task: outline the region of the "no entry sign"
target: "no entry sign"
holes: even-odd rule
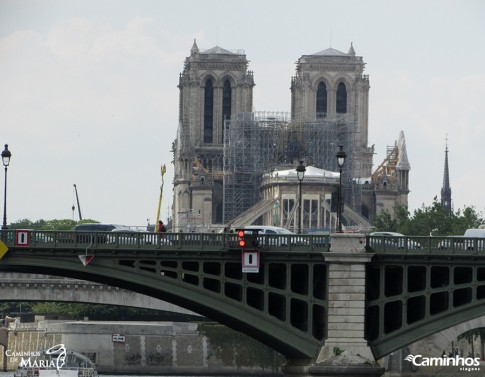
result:
[[[242,272],[253,273],[257,273],[259,272],[260,260],[260,254],[258,250],[243,250],[242,253]]]
[[[18,246],[29,246],[30,244],[30,230],[25,230],[17,229],[15,233],[15,245]]]

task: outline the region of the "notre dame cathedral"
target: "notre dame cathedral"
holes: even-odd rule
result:
[[[334,230],[336,226],[335,195],[342,181],[343,211],[343,223],[347,229],[370,227],[375,216],[385,209],[391,212],[395,204],[407,206],[410,165],[407,156],[405,139],[402,131],[394,145],[387,147],[385,160],[373,171],[374,146],[368,147],[369,77],[363,73],[365,65],[362,57],[356,55],[352,43],[347,53],[331,48],[309,55],[302,55],[296,63],[295,76],[291,78],[291,113],[265,112],[253,112],[253,94],[255,79],[243,50],[227,50],[217,46],[207,50],[200,50],[195,40],[179,77],[179,123],[176,139],[173,144],[174,164],[172,231],[215,231],[229,225],[234,227],[252,224],[277,225],[296,231],[298,218],[303,231],[318,230]],[[336,153],[341,145],[347,156],[340,176]],[[298,177],[295,168],[300,165],[306,166],[303,177]]]

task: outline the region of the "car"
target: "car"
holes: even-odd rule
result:
[[[134,232],[134,230],[126,226],[122,225],[111,224],[101,223],[83,223],[75,226],[73,230],[76,234],[75,239],[77,243],[108,243],[109,241],[108,233],[115,230],[118,232]]]
[[[285,228],[274,226],[267,226],[251,225],[243,228],[244,232],[248,231],[253,232],[257,231],[260,245],[275,246],[287,246],[289,243],[293,246],[301,246],[308,245],[308,240],[299,236]]]
[[[121,226],[111,230],[107,237],[107,242],[111,244],[125,244],[132,245],[140,243],[140,242],[146,244],[151,242],[145,237],[145,233],[138,230],[123,226]]]
[[[463,237],[468,238],[485,238],[485,228],[471,228],[466,230]]]
[[[421,244],[408,238],[404,235],[400,233],[394,232],[374,232],[369,234],[369,246],[373,248],[384,248],[395,249],[393,248],[402,249],[422,249]]]
[[[470,228],[465,231],[464,235],[449,236],[440,241],[437,248],[444,250],[477,250],[481,251],[485,250],[485,228]]]

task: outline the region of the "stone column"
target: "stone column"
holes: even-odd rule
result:
[[[331,251],[323,255],[328,265],[328,313],[327,317],[328,335],[315,361],[310,363],[288,363],[283,370],[287,376],[331,376],[354,377],[368,376],[377,377],[382,375],[385,370],[377,364],[364,336],[365,316],[365,283],[366,273],[365,264],[369,262],[374,254],[365,251],[365,236],[361,234],[353,234],[337,233],[331,235]]]
[[[360,234],[352,234],[336,233],[331,236],[331,252],[323,256],[328,263],[328,314],[327,318],[328,336],[322,349],[317,359],[317,363],[344,351],[355,355],[359,355],[367,359],[373,360],[373,355],[364,338],[365,312],[365,264],[370,262],[373,254],[365,252],[365,236]]]

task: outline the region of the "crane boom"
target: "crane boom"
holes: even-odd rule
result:
[[[160,219],[160,215],[162,200],[163,193],[164,179],[164,175],[166,172],[166,168],[165,164],[161,166],[161,171],[162,183],[160,187],[160,193],[158,205],[157,214],[156,218],[155,227],[157,226]]]
[[[73,184],[76,196],[78,211],[79,216],[79,220],[82,220],[81,210],[80,208],[79,199],[78,195],[77,188],[76,184]]]

